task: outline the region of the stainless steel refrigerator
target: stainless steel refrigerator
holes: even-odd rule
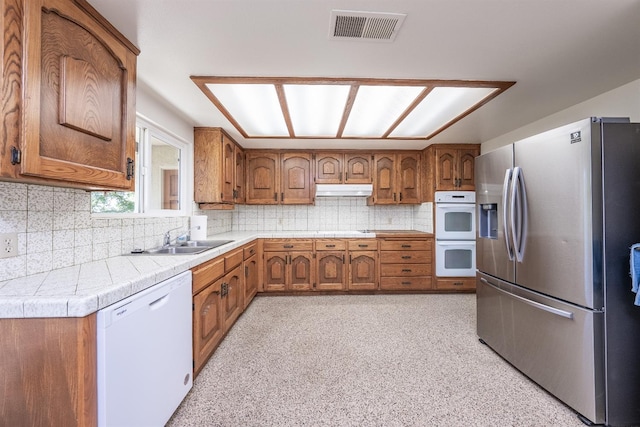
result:
[[[640,307],[635,306],[629,273],[629,251],[631,245],[640,241],[640,124],[624,119],[589,118],[516,142],[476,158],[477,254],[477,331],[479,338],[514,366],[576,411],[584,421],[617,426],[640,424]]]

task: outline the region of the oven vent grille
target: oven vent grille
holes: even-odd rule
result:
[[[359,40],[390,42],[394,40],[407,14],[370,12],[347,11],[341,10],[332,10],[331,15],[331,19],[330,38],[338,39]]]

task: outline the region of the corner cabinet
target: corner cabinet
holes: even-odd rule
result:
[[[428,184],[425,189],[425,200],[433,201],[433,192],[438,191],[475,191],[474,170],[475,159],[480,153],[480,149],[479,145],[433,145],[426,148],[424,156],[426,168],[431,170],[427,180]]]
[[[247,182],[246,189],[246,204],[313,204],[315,195],[312,179],[312,158],[310,153],[293,152],[283,153],[268,151],[262,152],[246,151]]]
[[[236,202],[241,203],[244,198],[244,193],[242,181],[244,181],[244,155],[242,150],[229,135],[220,128],[194,128],[194,199],[201,209],[231,209]],[[242,177],[239,184],[239,179],[238,172]],[[242,197],[238,200],[240,192]]]
[[[420,152],[409,152],[400,154],[382,153],[375,154],[373,157],[374,171],[373,186],[373,194],[367,203],[378,205],[409,204],[419,204],[421,200],[420,184],[421,162]]]
[[[84,0],[3,0],[0,4],[2,8],[3,70],[1,74],[3,135],[0,144],[0,176],[5,179],[90,189],[133,190],[135,185],[135,101],[137,48],[128,41]]]

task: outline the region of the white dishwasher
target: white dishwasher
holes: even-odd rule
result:
[[[98,426],[139,427],[164,426],[192,386],[192,283],[191,271],[186,271],[97,312],[97,344]]]

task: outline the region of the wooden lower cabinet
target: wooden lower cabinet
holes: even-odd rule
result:
[[[383,239],[380,243],[380,290],[427,290],[432,288],[432,254],[433,238],[419,240],[401,239]]]
[[[345,250],[341,251],[317,251],[315,255],[316,259],[316,279],[313,284],[313,289],[317,291],[341,291],[346,289],[345,272]]]
[[[194,369],[194,377],[198,374],[215,349],[221,341],[224,335],[224,322],[222,308],[221,288],[222,280],[221,278],[205,288],[202,292],[194,296],[193,303],[194,308],[193,323],[193,347]]]
[[[436,278],[435,283],[435,289],[440,290],[455,290],[468,291],[476,289],[476,277],[453,277],[451,278]]]
[[[97,425],[97,336],[96,313],[82,318],[34,318],[0,319],[0,347],[2,351],[0,358],[0,388],[2,396],[0,407],[0,426],[76,426],[89,427]]]
[[[235,322],[244,309],[243,298],[243,285],[242,287],[244,276],[242,270],[242,266],[238,265],[223,277],[221,285],[221,292],[224,333],[228,331]]]
[[[260,281],[260,265],[259,263],[260,259],[257,253],[244,260],[244,287],[243,304],[245,309],[248,306],[257,293]]]
[[[353,251],[349,250],[349,269],[348,290],[377,290],[379,285],[378,276],[378,255],[377,251]]]
[[[264,271],[263,274],[263,290],[267,292],[298,291],[307,291],[312,290],[314,275],[313,248],[313,240],[281,239],[266,239],[263,244]]]
[[[193,279],[193,343],[194,377],[198,374],[218,345],[256,293],[258,278],[251,281],[252,287],[248,292],[245,283],[245,267],[256,269],[258,267],[250,267],[253,260],[257,259],[258,254],[251,251],[251,243],[242,248],[236,249],[202,264],[192,269]],[[252,254],[244,261],[244,253]]]

